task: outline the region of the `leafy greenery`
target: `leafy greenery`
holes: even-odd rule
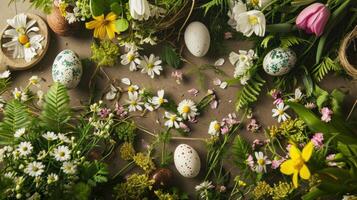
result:
[[[117,61],[120,54],[120,49],[118,45],[108,40],[103,40],[98,44],[94,41],[91,46],[92,53],[91,60],[95,62],[98,66],[99,67],[111,66],[115,65]]]
[[[281,36],[280,39],[281,44],[279,45],[283,48],[286,48],[294,46],[301,44],[305,42],[305,43],[308,42],[304,39],[293,35],[288,35],[290,36]]]
[[[328,57],[324,57],[320,64],[316,65],[313,70],[312,73],[315,80],[320,81],[330,72],[333,71],[337,71],[341,70],[341,67],[334,61],[330,58]]]
[[[161,56],[160,56],[163,62],[167,63],[170,66],[176,69],[180,68],[182,66],[182,62],[179,55],[177,53],[175,49],[175,48],[168,44],[165,44],[162,48]]]
[[[59,83],[54,83],[51,87],[46,95],[42,113],[41,114],[40,118],[41,120],[41,124],[49,130],[60,132],[64,130],[61,130],[70,119],[71,117],[69,103],[69,97],[65,86]]]
[[[204,9],[204,13],[207,14],[209,10],[215,7],[219,7],[223,8],[228,6],[229,1],[227,0],[209,0],[209,1],[205,3],[200,7]]]
[[[115,131],[119,139],[119,140],[132,143],[134,140],[136,136],[136,127],[134,122],[122,122],[116,126]]]
[[[252,103],[256,102],[257,101],[261,91],[266,81],[265,80],[261,78],[259,74],[257,74],[252,78],[248,81],[248,82],[238,93],[238,95],[236,103],[236,109],[239,110],[248,106]]]
[[[246,162],[246,161],[248,157],[250,147],[246,141],[239,135],[237,135],[233,143],[231,148],[232,150],[232,154],[234,157],[234,161],[237,166],[241,169],[245,169],[247,165]]]

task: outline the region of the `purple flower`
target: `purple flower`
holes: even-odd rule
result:
[[[327,107],[323,107],[321,110],[321,115],[322,113],[321,119],[322,121],[327,122],[331,121],[331,117],[333,113],[334,112]]]
[[[99,112],[98,111],[98,115],[102,118],[105,118],[109,115],[111,110],[107,108],[101,108]]]
[[[318,149],[322,148],[323,144],[323,142],[324,138],[322,133],[318,133],[314,134],[314,135],[311,140],[316,148],[318,148]]]
[[[124,118],[126,117],[128,113],[123,106],[121,106],[117,101],[115,105],[115,110],[114,110],[117,116],[119,116],[119,118]]]
[[[256,119],[252,118],[250,121],[250,123],[246,126],[246,130],[253,133],[257,132],[260,128],[260,125],[258,124]]]

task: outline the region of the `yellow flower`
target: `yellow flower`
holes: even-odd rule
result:
[[[109,39],[113,39],[115,37],[115,33],[117,32],[115,25],[115,20],[117,19],[117,15],[115,13],[111,12],[105,16],[105,18],[103,14],[99,16],[94,17],[94,20],[86,23],[86,28],[89,29],[94,29],[94,37],[96,38],[105,39],[105,38],[108,34]]]
[[[309,170],[306,164],[309,160],[312,154],[313,148],[314,147],[312,142],[311,141],[303,148],[302,152],[294,145],[292,145],[289,152],[290,158],[290,159],[284,162],[280,167],[280,171],[284,174],[289,175],[293,175],[293,184],[296,189],[298,186],[298,176],[299,174],[302,179],[308,180],[309,179],[311,175]]]

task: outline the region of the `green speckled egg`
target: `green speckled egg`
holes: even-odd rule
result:
[[[281,47],[271,50],[264,58],[263,63],[263,67],[266,73],[273,76],[280,76],[288,73],[294,66],[296,62],[297,58],[295,52],[290,49],[286,48],[279,48]]]

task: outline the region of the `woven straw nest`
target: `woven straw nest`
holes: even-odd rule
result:
[[[342,41],[341,44],[339,51],[339,59],[342,66],[350,76],[357,80],[357,48],[356,44],[357,36],[357,26],[349,33],[348,33]]]

